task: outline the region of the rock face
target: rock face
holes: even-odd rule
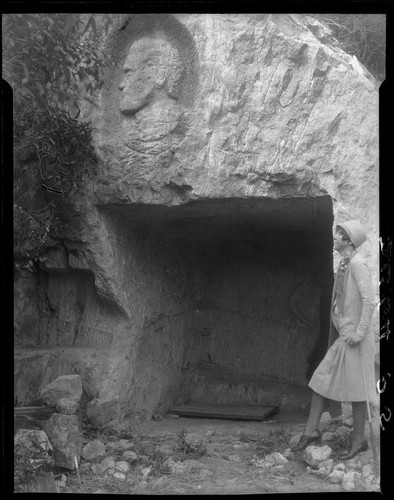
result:
[[[89,419],[96,427],[100,429],[110,422],[119,418],[120,413],[119,409],[119,405],[116,399],[110,399],[108,400],[95,398],[87,404],[86,411],[86,415]]]
[[[242,381],[272,377],[305,386],[305,374],[314,369],[327,348],[329,304],[336,257],[332,253],[332,230],[335,223],[355,217],[363,221],[370,238],[360,250],[370,263],[376,288],[378,283],[378,84],[356,59],[343,52],[320,24],[307,16],[250,14],[184,15],[137,15],[118,17],[114,30],[101,44],[113,63],[95,105],[83,117],[92,121],[99,164],[96,175],[89,173],[75,198],[69,220],[63,227],[63,238],[47,253],[37,287],[36,308],[21,290],[19,310],[35,320],[19,319],[16,345],[22,349],[15,366],[18,401],[27,400],[48,369],[52,377],[78,370],[88,399],[117,400],[119,413],[145,417],[167,410],[176,402],[200,392],[196,380],[224,379],[244,385]],[[27,354],[23,348],[34,344],[40,350]]]

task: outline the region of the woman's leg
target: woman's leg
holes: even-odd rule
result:
[[[325,406],[326,398],[315,392],[313,392],[310,411],[308,419],[306,425],[304,433],[307,436],[311,435],[316,430],[317,430],[324,407]]]
[[[323,410],[325,405],[326,399],[322,396],[314,392],[312,397],[311,406],[308,419],[304,432],[299,441],[296,445],[292,447],[292,451],[296,452],[304,450],[308,445],[319,440],[320,440],[320,434],[318,430],[318,427]]]
[[[353,430],[352,445],[350,451],[338,456],[340,460],[348,460],[352,458],[362,451],[366,451],[368,447],[366,440],[364,438],[365,425],[366,417],[366,401],[360,402],[352,402],[353,418]]]
[[[352,402],[353,422],[353,444],[358,445],[363,442],[364,439],[365,425],[367,409],[365,400],[360,402]]]

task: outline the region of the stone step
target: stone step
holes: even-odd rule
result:
[[[237,377],[210,373],[204,370],[188,374],[185,378],[179,403],[185,402],[202,403],[235,404],[271,406],[277,406],[281,409],[298,411],[304,413],[308,411],[312,393],[305,383],[304,386],[290,382],[267,377],[256,379],[258,380],[244,379]]]

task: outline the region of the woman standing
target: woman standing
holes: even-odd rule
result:
[[[318,426],[327,399],[352,403],[353,419],[352,449],[338,457],[342,460],[347,460],[368,448],[367,442],[364,438],[366,415],[366,400],[372,401],[375,397],[374,364],[374,338],[370,325],[375,306],[371,277],[367,264],[356,250],[367,240],[366,231],[358,221],[352,220],[335,227],[334,248],[341,256],[333,287],[331,310],[330,346],[325,356],[313,374],[309,383],[313,393],[310,412],[304,433],[299,442],[292,450],[300,451],[321,438]],[[364,383],[363,364],[368,394],[367,395]]]

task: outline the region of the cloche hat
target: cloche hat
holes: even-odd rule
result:
[[[365,229],[359,221],[355,220],[350,220],[343,223],[338,224],[338,226],[342,227],[346,232],[350,240],[356,248],[362,245],[367,239],[367,234]]]

